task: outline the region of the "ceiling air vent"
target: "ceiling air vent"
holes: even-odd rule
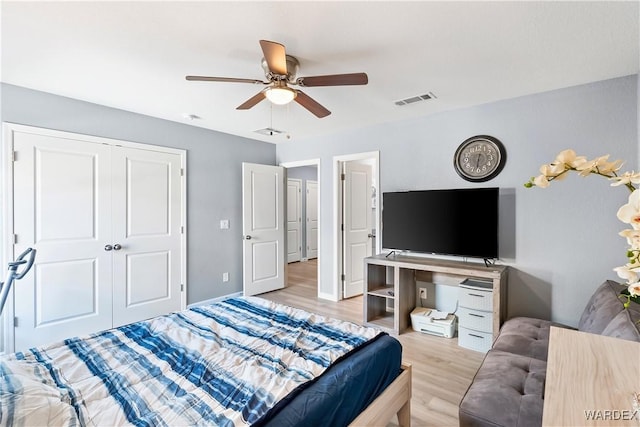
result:
[[[279,130],[272,128],[268,127],[266,128],[253,131],[255,132],[263,135],[270,136],[276,136],[285,133],[285,131]]]
[[[432,92],[428,92],[428,93],[411,97],[397,101],[393,102],[398,106],[402,106],[412,104],[417,102],[424,101],[437,98]]]

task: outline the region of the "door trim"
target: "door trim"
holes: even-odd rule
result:
[[[306,166],[316,166],[317,173],[316,180],[318,183],[317,199],[318,209],[318,233],[317,268],[317,298],[331,300],[331,294],[321,291],[321,286],[322,270],[321,265],[323,257],[322,252],[323,241],[321,229],[322,229],[322,210],[320,202],[322,189],[321,178],[321,162],[320,158],[314,158],[305,160],[285,162],[278,164],[286,169],[290,168]],[[285,271],[285,276],[289,272]],[[286,264],[284,268],[288,268]]]
[[[187,281],[186,263],[187,233],[187,182],[187,167],[186,162],[187,150],[95,136],[6,122],[2,122],[2,147],[0,151],[0,165],[5,173],[0,178],[0,186],[4,195],[0,201],[0,211],[3,217],[3,221],[0,225],[0,237],[3,242],[0,246],[0,262],[2,266],[15,258],[13,247],[13,184],[13,133],[25,133],[69,139],[82,142],[102,144],[175,154],[180,156],[181,178],[181,195],[180,206],[182,231],[181,236],[181,282],[184,286],[184,290],[181,294],[181,309],[186,309]],[[0,353],[13,351],[14,346],[14,327],[13,320],[5,321],[14,317],[13,302],[5,305],[5,311],[0,318],[0,346]],[[9,295],[7,300],[14,302],[13,288]]]
[[[333,251],[334,255],[333,264],[333,282],[332,291],[328,299],[335,301],[343,299],[343,288],[341,278],[341,273],[342,247],[341,224],[342,200],[341,179],[342,163],[357,160],[373,159],[372,175],[373,179],[376,183],[378,191],[376,191],[375,200],[376,206],[380,207],[379,199],[380,197],[380,151],[373,151],[371,152],[355,153],[333,157],[333,217],[332,224],[334,240],[333,245]],[[377,208],[374,222],[376,229],[376,233],[380,235],[380,209]],[[379,238],[376,239],[376,253],[381,252],[381,242]]]
[[[15,258],[13,248],[13,237],[9,230],[14,230],[13,221],[13,215],[8,214],[14,211],[13,200],[13,164],[12,153],[13,149],[12,136],[14,129],[6,123],[3,123],[2,136],[2,149],[0,153],[0,162],[4,174],[0,177],[2,184],[3,197],[0,201],[1,205],[0,210],[3,219],[0,225],[0,235],[2,239],[2,245],[0,245],[0,262],[3,267],[9,262]],[[9,322],[7,319],[14,319],[13,288],[9,292],[7,299],[10,303],[5,305],[4,311],[0,317],[0,354],[13,351],[14,347],[14,332],[13,321]]]

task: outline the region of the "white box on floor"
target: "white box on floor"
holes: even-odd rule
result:
[[[456,328],[456,316],[448,313],[445,319],[435,319],[429,315],[436,311],[430,308],[422,307],[416,307],[411,313],[412,328],[416,331],[441,336],[447,338],[452,338],[455,336]]]

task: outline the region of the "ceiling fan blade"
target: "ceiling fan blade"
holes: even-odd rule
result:
[[[297,79],[296,83],[301,86],[307,87],[322,86],[331,86],[354,85],[366,85],[368,82],[368,77],[366,73],[352,73],[348,74],[344,74],[326,75],[306,77],[301,77]]]
[[[251,108],[257,104],[261,101],[266,98],[264,91],[262,91],[252,97],[236,108],[238,110],[246,110]]]
[[[332,113],[316,101],[301,91],[297,89],[297,95],[295,101],[319,118],[326,117]]]
[[[287,75],[287,71],[285,47],[280,43],[264,40],[260,40],[260,45],[263,51],[264,57],[267,63],[269,69],[273,74],[282,75]]]
[[[252,79],[234,78],[219,77],[199,76],[195,76],[187,75],[185,80],[192,81],[202,81],[221,82],[242,83],[263,84],[267,84],[270,82],[266,82],[259,80]]]

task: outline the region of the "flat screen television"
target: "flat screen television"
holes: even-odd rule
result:
[[[499,188],[475,188],[473,189],[457,189],[393,192],[383,192],[382,207],[382,245],[384,249],[488,259],[498,258],[498,224]]]

